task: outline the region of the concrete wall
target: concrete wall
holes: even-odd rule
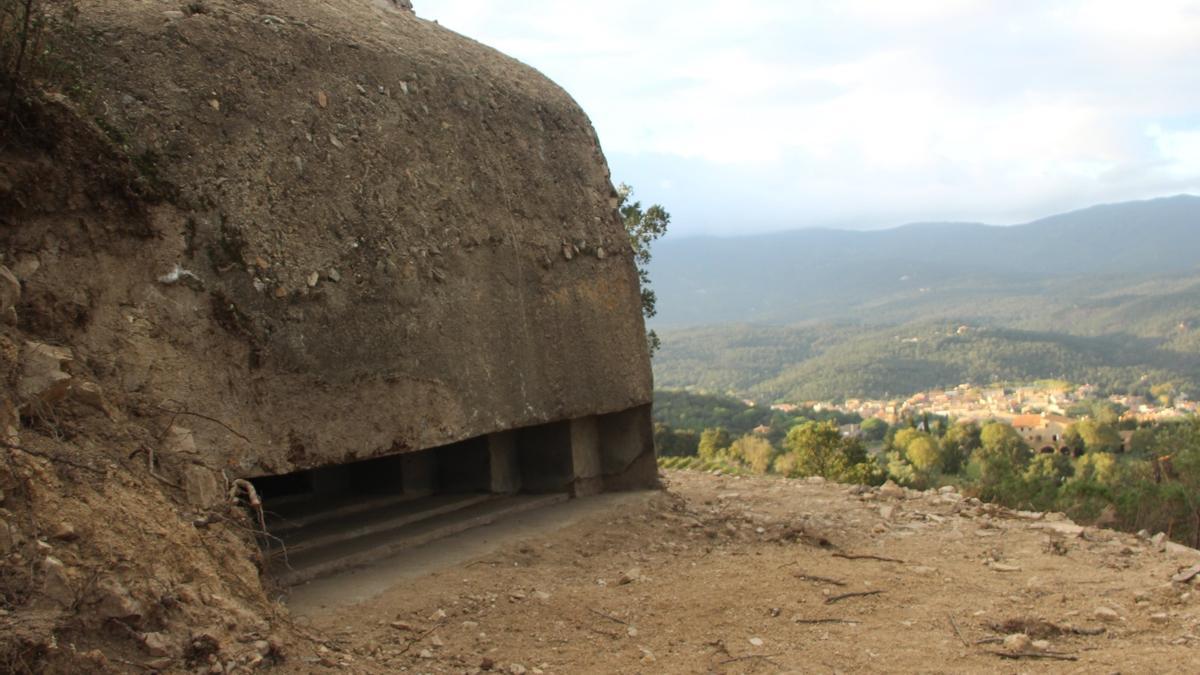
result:
[[[623,411],[599,416],[600,443],[605,490],[619,490],[643,488],[658,485],[657,466],[654,447],[651,404],[647,404]]]
[[[569,95],[538,72],[506,56],[414,15],[362,0],[259,0],[255,13],[288,17],[286,23],[247,21],[231,32],[225,12],[165,15],[156,3],[81,3],[80,33],[120,35],[120,40],[80,41],[63,60],[85,62],[95,96],[77,103],[81,135],[102,127],[123,140],[120,157],[154,157],[153,179],[169,197],[145,206],[138,236],[85,195],[70,204],[68,221],[88,226],[64,228],[43,213],[13,213],[12,221],[23,240],[56,242],[34,275],[20,280],[29,297],[79,297],[82,315],[45,339],[85,355],[114,399],[133,391],[148,400],[179,401],[207,418],[189,419],[197,449],[187,464],[235,476],[277,475],[365,458],[412,452],[515,429],[561,424],[561,431],[531,438],[540,449],[516,451],[523,468],[531,454],[547,458],[550,475],[573,482],[575,461],[595,480],[594,451],[572,457],[572,420],[596,416],[600,438],[603,416],[650,403],[652,386],[637,277],[607,166],[590,121]],[[177,284],[157,281],[178,265],[193,274]],[[587,423],[581,423],[577,446],[593,445]],[[97,243],[87,232],[117,232]],[[34,188],[14,183],[13,195]]]

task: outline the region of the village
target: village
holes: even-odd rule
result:
[[[1120,412],[1119,420],[1126,429],[1180,420],[1197,413],[1200,405],[1183,394],[1158,398],[1130,395],[1099,396],[1097,388],[1091,385],[1071,386],[1061,383],[1050,383],[1007,387],[998,385],[985,387],[963,384],[951,389],[920,392],[903,399],[848,399],[842,402],[810,401],[799,403],[776,403],[769,406],[771,410],[787,413],[805,409],[860,416],[864,421],[875,418],[893,426],[907,419],[918,419],[928,416],[942,417],[958,421],[1000,421],[1012,425],[1032,447],[1061,447],[1064,432],[1078,420],[1089,415],[1091,402],[1106,401]],[[860,424],[844,424],[841,429],[845,436],[858,436],[862,432]],[[752,400],[744,400],[747,405],[757,405]],[[1121,436],[1129,436],[1132,431],[1124,431]]]
[[[960,420],[997,420],[1011,422],[1020,416],[1030,414],[1072,417],[1071,410],[1084,402],[1098,400],[1098,391],[1094,386],[1034,385],[1011,387],[993,386],[987,387],[962,384],[952,389],[920,392],[903,399],[847,399],[843,402],[817,401],[771,404],[770,409],[787,413],[806,408],[819,412],[829,411],[859,415],[865,420],[877,417],[891,425],[907,418],[934,415]],[[1151,423],[1177,420],[1197,412],[1200,404],[1181,394],[1167,401],[1155,400],[1143,396],[1113,395],[1102,398],[1123,410],[1120,420],[1141,423]],[[756,405],[752,400],[746,400],[747,405]]]

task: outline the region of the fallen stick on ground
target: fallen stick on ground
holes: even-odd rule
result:
[[[792,573],[794,577],[803,581],[809,581],[821,583],[825,583],[841,587],[846,586],[846,582],[830,578],[808,574],[801,572]]]
[[[618,623],[622,625],[629,625],[627,622],[616,617],[610,615],[588,607],[588,611],[607,620],[612,621]]]
[[[989,653],[991,653],[1002,658],[1016,660],[1024,658],[1066,661],[1078,661],[1079,657],[1072,655],[1053,652],[1006,652],[994,651]]]
[[[834,618],[820,618],[816,619],[793,619],[793,622],[797,624],[856,624],[860,623],[859,621]]]
[[[854,554],[832,553],[833,557],[835,557],[850,560],[873,560],[886,562],[903,563],[906,561],[897,559],[872,555],[858,555]]]
[[[1064,625],[1041,620],[1021,619],[1013,619],[1003,622],[989,622],[988,627],[994,632],[1001,635],[1008,635],[1014,633],[1024,633],[1034,636],[1046,637],[1056,635],[1070,634],[1086,636],[1096,636],[1106,633],[1106,627],[1087,628],[1068,624]]]
[[[970,647],[970,645],[963,635],[953,616],[954,615],[947,615],[948,620],[954,632],[964,646]]]
[[[885,591],[879,590],[872,590],[874,591],[854,592],[846,593],[830,597],[825,600],[825,604],[833,604],[842,600],[855,597],[863,597],[881,594]]]
[[[440,628],[442,624],[439,623],[430,628],[411,640],[404,648],[395,653],[401,655],[405,654],[412,649],[412,647],[421,642],[430,635]]]
[[[777,667],[781,667],[769,657],[778,656],[781,654],[769,654],[767,655],[749,655],[734,657],[721,661],[720,664],[724,665],[736,662],[749,660],[760,659],[768,662]]]
[[[121,664],[136,667],[148,671],[158,672],[159,668],[154,667],[144,664],[124,659],[109,657]]]

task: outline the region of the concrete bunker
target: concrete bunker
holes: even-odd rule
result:
[[[224,14],[163,15],[141,3],[82,3],[79,21],[90,33],[123,35],[122,40],[74,41],[94,87],[137,105],[108,106],[97,100],[55,102],[45,111],[69,140],[35,163],[9,192],[49,201],[16,209],[23,224],[13,252],[56,242],[19,283],[29,298],[87,298],[86,321],[57,321],[48,343],[67,345],[105,391],[176,403],[201,417],[161,438],[156,454],[162,478],[185,487],[189,508],[207,509],[226,498],[230,480],[251,479],[266,500],[270,546],[287,552],[285,571],[341,564],[386,548],[385,535],[408,518],[407,537],[433,533],[452,516],[490,518],[501,505],[564,498],[656,482],[649,410],[653,388],[636,262],[617,207],[620,203],[593,126],[571,96],[533,69],[431,22],[362,0],[289,3],[288,31],[254,22],[254,54],[244,48],[248,33],[230,30]],[[176,83],[209,81],[217,61],[222,72],[242,73],[195,115],[195,102]],[[74,165],[96,166],[94,190],[72,173],[59,192],[41,187],[42,167]],[[147,182],[128,157],[161,154],[149,192],[109,190]],[[190,49],[142,49],[186,36]],[[270,53],[288,76],[261,67],[259,53]],[[129,148],[117,148],[103,128],[129,138]],[[110,228],[114,236],[93,240],[92,227]],[[188,271],[187,283],[170,283],[175,268]],[[58,229],[68,203],[72,228]]]
[[[649,420],[649,404],[623,411],[582,417],[490,433],[446,445],[366,459],[326,465],[285,474],[260,476],[251,479],[262,500],[267,529],[263,542],[271,573],[286,586],[378,559],[519,512],[604,491],[644,487],[655,483],[656,469]]]

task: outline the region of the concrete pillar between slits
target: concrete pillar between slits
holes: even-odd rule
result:
[[[596,416],[589,416],[571,420],[571,443],[572,463],[574,471],[573,492],[574,496],[590,496],[604,491],[604,484],[601,457],[600,440]]]
[[[513,431],[505,431],[491,434],[487,437],[490,469],[490,492],[498,494],[514,494],[521,490],[521,470],[517,447],[517,433]]]

